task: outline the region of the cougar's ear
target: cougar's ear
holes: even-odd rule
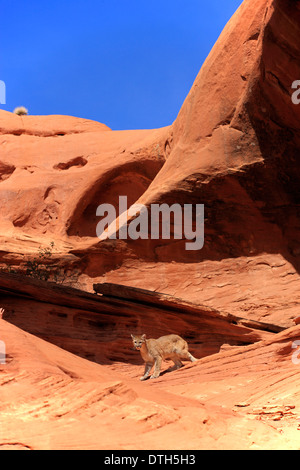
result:
[[[131,338],[134,340],[135,337],[133,337],[135,336],[131,334]]]
[[[143,334],[141,337],[141,338],[144,342],[146,339],[146,334]]]

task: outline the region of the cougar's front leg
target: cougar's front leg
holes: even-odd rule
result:
[[[153,379],[158,378],[160,374],[162,358],[161,357],[157,357],[155,360],[154,371],[150,378]]]
[[[153,365],[152,363],[147,363],[145,364],[144,377],[143,375],[140,379],[141,381],[146,380],[149,375],[150,372]]]

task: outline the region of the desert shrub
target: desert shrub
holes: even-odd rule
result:
[[[65,270],[63,267],[55,265],[55,263],[51,261],[55,244],[52,241],[48,247],[44,248],[40,247],[38,251],[38,255],[32,259],[27,261],[24,266],[14,269],[9,266],[0,270],[0,271],[8,273],[25,275],[38,280],[54,282],[54,283],[71,287],[77,287],[80,271],[72,269]]]
[[[45,264],[46,260],[52,257],[52,254],[54,246],[54,242],[50,242],[49,248],[39,248],[38,252],[38,256],[33,258],[33,259],[26,262],[25,269],[25,274],[28,276],[45,281],[49,280],[51,275],[50,266]]]
[[[28,110],[23,106],[19,106],[21,107],[16,107],[13,112],[15,113],[13,114],[16,114],[20,116],[27,115],[28,115]]]

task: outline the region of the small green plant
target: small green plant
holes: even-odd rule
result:
[[[28,115],[28,110],[23,106],[19,106],[21,107],[16,107],[13,112],[15,113],[13,114],[16,114],[20,116]]]
[[[49,248],[39,248],[38,253],[38,257],[33,258],[33,260],[26,261],[26,270],[25,275],[42,280],[48,281],[51,275],[50,267],[44,263],[47,259],[51,258],[54,246],[54,242],[50,242]]]
[[[38,255],[33,258],[33,259],[26,261],[25,266],[14,269],[9,266],[5,268],[0,269],[0,271],[12,274],[20,274],[43,281],[50,281],[59,284],[74,287],[77,285],[80,272],[70,268],[67,270],[60,266],[55,265],[55,263],[51,261],[55,244],[51,242],[48,247],[42,248],[41,246],[38,251]]]

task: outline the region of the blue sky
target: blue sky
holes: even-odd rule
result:
[[[0,43],[0,79],[6,83],[6,105],[0,105],[0,109],[11,111],[17,106],[24,105],[31,115],[59,114],[76,116],[103,122],[114,130],[159,128],[173,123],[203,63],[227,22],[242,2],[241,0],[164,0],[56,0],[0,0],[1,14]]]

